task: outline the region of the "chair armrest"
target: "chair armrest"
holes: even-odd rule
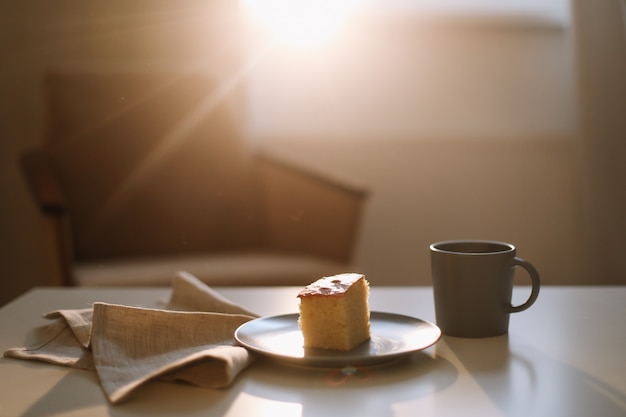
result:
[[[370,194],[367,189],[348,180],[324,173],[267,153],[261,153],[257,159],[263,211],[266,227],[266,235],[270,247],[285,252],[304,253],[347,263],[351,261],[360,226],[364,203]]]
[[[29,189],[35,201],[39,207],[45,214],[52,215],[60,215],[66,213],[67,207],[65,197],[60,184],[56,175],[45,152],[40,149],[34,149],[24,152],[20,157],[20,163],[21,169]]]

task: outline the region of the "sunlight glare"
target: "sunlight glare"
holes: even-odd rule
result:
[[[350,15],[363,0],[242,0],[244,6],[258,22],[268,30],[276,40],[295,47],[318,46],[330,40],[340,29]]]

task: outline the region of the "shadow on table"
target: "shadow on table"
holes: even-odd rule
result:
[[[241,391],[235,388],[230,389],[207,389],[183,383],[157,381],[150,381],[137,389],[126,401],[116,405],[108,403],[104,393],[100,388],[96,373],[84,370],[72,369],[64,376],[44,395],[22,414],[25,417],[50,417],[63,414],[82,415],[101,414],[116,417],[141,415],[162,416],[190,416],[225,415]],[[44,365],[40,363],[24,361],[23,366],[38,367],[40,371]],[[104,411],[95,412],[99,409],[104,409]]]
[[[443,357],[435,357],[425,352],[417,352],[395,361],[363,368],[353,367],[346,367],[342,369],[326,369],[298,367],[291,365],[278,365],[270,360],[264,360],[256,366],[258,371],[246,377],[247,383],[246,392],[257,397],[278,402],[299,404],[302,410],[301,416],[318,415],[338,416],[383,417],[394,415],[393,405],[399,403],[426,397],[452,385],[459,375],[455,366]],[[375,394],[359,395],[364,388],[375,389]]]
[[[457,369],[448,360],[420,351],[402,359],[380,365],[361,368],[326,369],[314,368],[299,368],[274,362],[268,359],[261,359],[229,388],[214,390],[197,387],[182,383],[151,381],[138,388],[127,401],[117,405],[108,404],[101,389],[95,372],[74,369],[66,374],[44,395],[39,398],[23,415],[31,417],[47,417],[62,414],[80,413],[86,415],[98,409],[106,409],[99,412],[115,417],[135,415],[172,416],[190,416],[225,415],[231,412],[239,396],[244,395],[286,403],[293,403],[294,407],[303,410],[297,415],[350,415],[384,417],[393,415],[392,404],[400,402],[418,399],[444,389],[454,383],[458,375]],[[368,397],[359,395],[361,388],[376,388],[376,395]],[[42,364],[24,361],[21,366],[42,368]]]
[[[449,348],[484,391],[507,417],[549,416],[586,417],[590,416],[621,417],[626,416],[626,399],[624,395],[606,384],[564,362],[557,360],[529,346],[522,346],[516,342],[514,348],[509,347],[509,335],[480,339],[466,339],[444,336],[437,349]]]

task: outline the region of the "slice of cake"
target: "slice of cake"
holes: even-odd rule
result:
[[[350,350],[370,338],[370,318],[368,302],[369,294],[369,284],[365,279],[364,274],[346,273],[322,278],[305,287],[298,295],[300,302],[299,307],[300,311],[299,324],[303,334],[305,348],[315,348],[346,351]]]

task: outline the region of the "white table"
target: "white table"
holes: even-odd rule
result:
[[[337,416],[379,417],[396,416],[473,416],[626,417],[626,287],[543,287],[536,304],[528,311],[512,315],[509,336],[484,339],[463,339],[444,337],[433,347],[391,364],[360,370],[354,376],[346,376],[337,371],[300,369],[263,359],[242,373],[233,386],[224,390],[208,390],[178,383],[151,382],[141,388],[125,403],[113,406],[106,401],[94,373],[30,361],[0,358],[0,416],[235,416],[239,417],[276,416],[326,417]],[[35,289],[0,309],[0,349],[23,345],[30,330],[47,322],[40,315],[53,309],[85,307],[96,301],[111,302],[149,307],[169,294],[169,289],[42,289]],[[372,310],[400,313],[434,321],[432,289],[428,287],[372,288],[370,303]],[[219,288],[225,296],[263,315],[297,312],[296,294],[299,288]],[[516,288],[515,297],[521,300],[528,288]]]

